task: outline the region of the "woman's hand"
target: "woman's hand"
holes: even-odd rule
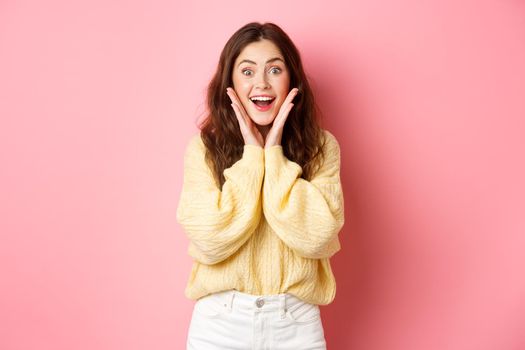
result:
[[[245,144],[250,144],[258,146],[263,147],[264,143],[264,138],[250,118],[247,114],[234,89],[227,87],[227,93],[230,98],[232,102],[232,106],[234,110],[239,123],[240,129],[245,142]]]
[[[298,88],[293,88],[289,93],[285,100],[282,104],[270,130],[266,136],[265,145],[265,149],[275,145],[280,145],[284,126],[289,113],[292,108],[295,105],[291,102],[298,92]]]

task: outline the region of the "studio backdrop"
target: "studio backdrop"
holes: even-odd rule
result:
[[[321,308],[329,350],[525,350],[525,156],[525,4],[519,0],[270,1],[52,1],[4,0],[0,2],[0,350],[173,350],[184,349],[193,302],[183,297],[192,262],[187,252],[189,241],[174,218],[182,183],[184,149],[205,113],[205,92],[225,43],[234,31],[250,21],[275,22],[291,36],[301,53],[322,117],[322,125],[340,140],[346,217],[340,238],[342,248],[331,260],[337,283],[335,302]]]

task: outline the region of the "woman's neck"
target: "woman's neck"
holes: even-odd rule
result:
[[[257,125],[257,127],[259,131],[263,137],[264,140],[266,140],[266,137],[268,133],[271,128],[272,125],[261,126]]]

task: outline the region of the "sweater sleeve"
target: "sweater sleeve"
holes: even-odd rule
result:
[[[238,250],[248,239],[255,230],[262,215],[262,205],[260,200],[262,183],[264,175],[264,151],[262,147],[253,145],[244,145],[242,157],[230,167],[224,170],[225,181],[221,191],[218,187],[212,173],[205,160],[205,147],[199,134],[191,138],[184,155],[184,166],[183,183],[176,214],[177,222],[181,224],[190,240],[188,254],[203,264],[216,264],[226,259]]]
[[[281,145],[275,145],[265,149],[265,174],[263,186],[263,212],[268,223],[283,242],[301,256],[315,259],[328,258],[341,249],[338,234],[344,224],[344,201],[340,179],[340,149],[337,141],[333,135],[325,130],[326,142],[324,147],[325,159],[321,167],[310,181],[300,178],[302,169],[300,165],[286,158]]]

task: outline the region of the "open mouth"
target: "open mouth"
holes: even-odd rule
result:
[[[258,106],[262,107],[270,105],[275,99],[275,97],[268,97],[264,96],[264,97],[257,96],[255,97],[251,97],[250,100],[255,104]]]
[[[255,104],[256,108],[263,111],[269,109],[274,101],[275,101],[275,97],[265,96],[254,96],[256,97],[251,97],[250,100]]]

